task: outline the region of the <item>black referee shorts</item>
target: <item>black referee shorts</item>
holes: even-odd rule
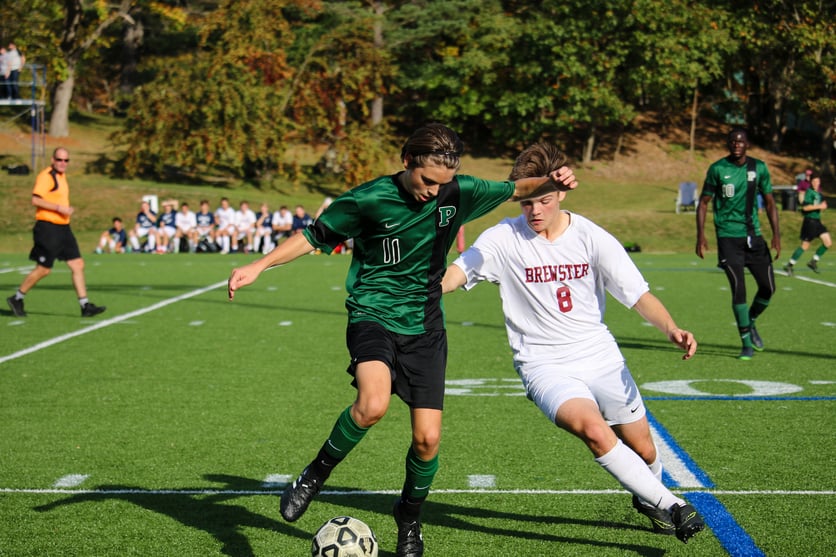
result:
[[[389,365],[392,384],[392,394],[396,394],[411,408],[426,408],[442,410],[444,394],[447,357],[447,338],[444,330],[430,332],[418,335],[403,335],[391,332],[378,323],[370,321],[363,321],[348,324],[346,340],[351,359],[347,372],[354,377],[358,363],[370,361],[381,361]],[[356,379],[351,384],[357,386]]]
[[[75,237],[71,230],[70,225],[60,225],[40,220],[35,223],[33,230],[34,246],[30,252],[29,259],[46,268],[52,268],[55,260],[68,261],[82,257]]]

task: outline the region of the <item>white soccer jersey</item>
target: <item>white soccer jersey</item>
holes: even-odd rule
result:
[[[523,215],[513,219],[506,219],[483,233],[454,263],[464,271],[468,281],[464,288],[471,289],[479,282],[485,280],[499,284],[508,338],[516,362],[523,363],[550,358],[553,362],[573,368],[583,361],[585,369],[608,367],[623,359],[614,339],[603,320],[607,291],[626,307],[632,307],[649,288],[647,283],[620,243],[608,232],[584,217],[571,213],[569,226],[557,240],[550,241],[532,231]]]
[[[254,212],[250,209],[245,210],[239,210],[235,212],[235,225],[239,231],[254,230],[257,219]]]
[[[273,226],[278,226],[280,227],[285,226],[287,227],[292,226],[293,220],[293,214],[287,210],[284,214],[280,211],[276,211],[273,215],[273,219],[272,222]]]
[[[196,215],[190,210],[185,213],[179,210],[174,221],[177,229],[184,233],[186,233],[197,228]]]
[[[215,217],[216,221],[219,229],[226,229],[234,225],[235,221],[235,215],[236,211],[231,207],[225,208],[220,207],[216,210]]]

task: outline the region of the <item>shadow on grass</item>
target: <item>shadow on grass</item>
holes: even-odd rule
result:
[[[275,497],[274,492],[266,490],[261,482],[253,479],[221,474],[209,474],[205,479],[224,485],[219,489],[199,488],[158,491],[123,485],[104,485],[91,492],[78,493],[66,498],[33,508],[38,512],[49,512],[71,505],[112,500],[124,501],[171,518],[186,526],[207,532],[222,544],[222,554],[237,557],[254,557],[254,551],[244,532],[245,528],[258,528],[309,541],[315,533],[298,528],[281,520],[263,516],[242,506],[229,504],[230,500],[262,493]],[[665,555],[665,549],[653,546],[610,542],[526,530],[525,524],[544,524],[551,530],[564,525],[637,531],[649,530],[629,523],[579,519],[561,516],[522,514],[432,501],[426,504],[422,522],[427,526],[437,526],[481,534],[578,546],[583,554],[594,554],[597,548],[614,548],[626,553],[652,557]],[[318,500],[363,512],[390,515],[394,496],[382,494],[335,494],[334,491],[356,491],[356,488],[327,486],[327,491],[319,495]],[[380,557],[393,557],[394,553],[381,550]],[[496,527],[485,523],[486,521],[497,521]],[[395,545],[393,540],[386,545]]]

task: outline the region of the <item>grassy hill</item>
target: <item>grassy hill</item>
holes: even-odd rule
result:
[[[574,165],[582,187],[567,198],[564,207],[588,216],[608,229],[624,242],[637,242],[645,252],[658,253],[674,252],[693,253],[695,227],[693,214],[675,214],[674,207],[678,183],[686,179],[701,183],[708,164],[725,155],[724,130],[708,128],[698,138],[698,148],[693,154],[688,151],[684,130],[665,128],[665,136],[660,135],[660,128],[647,124],[643,131],[627,137],[621,152],[585,166]],[[87,165],[112,148],[107,137],[117,124],[114,120],[97,117],[86,117],[72,124],[72,136],[59,140],[46,137],[45,150],[48,155],[58,145],[69,148],[72,161],[69,171],[73,205],[78,209],[73,218],[73,227],[85,252],[92,250],[100,232],[108,227],[112,216],[121,216],[130,226],[143,194],[157,194],[161,199],[171,197],[187,201],[194,207],[204,197],[215,207],[222,196],[229,197],[234,207],[245,198],[255,210],[264,201],[274,210],[281,204],[292,206],[301,202],[310,212],[320,205],[327,184],[288,183],[278,191],[261,191],[251,187],[227,188],[117,179],[85,171]],[[33,210],[30,201],[33,176],[12,176],[4,173],[0,179],[0,253],[24,252],[30,249]],[[0,165],[30,164],[31,138],[25,129],[11,129],[0,127]],[[804,160],[777,156],[753,146],[749,154],[767,161],[775,185],[793,183],[793,176],[809,164]],[[495,179],[504,179],[513,161],[465,157],[462,172]],[[468,227],[468,241],[473,240],[478,232],[503,217],[517,214],[518,206],[510,203]],[[801,219],[798,215],[781,211],[785,250],[795,244]],[[313,164],[317,157],[311,150],[301,150],[293,155],[302,165]],[[38,160],[35,166],[41,168],[48,164],[48,156]]]

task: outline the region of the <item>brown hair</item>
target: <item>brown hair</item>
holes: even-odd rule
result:
[[[409,168],[422,167],[431,163],[455,170],[459,170],[464,145],[458,135],[448,127],[437,123],[430,123],[416,130],[407,140],[402,149],[401,158],[403,162],[410,156]]]
[[[523,178],[545,176],[561,167],[566,165],[567,161],[566,155],[553,144],[541,142],[533,145],[523,150],[517,158],[515,162],[509,177],[510,180],[517,180]]]

